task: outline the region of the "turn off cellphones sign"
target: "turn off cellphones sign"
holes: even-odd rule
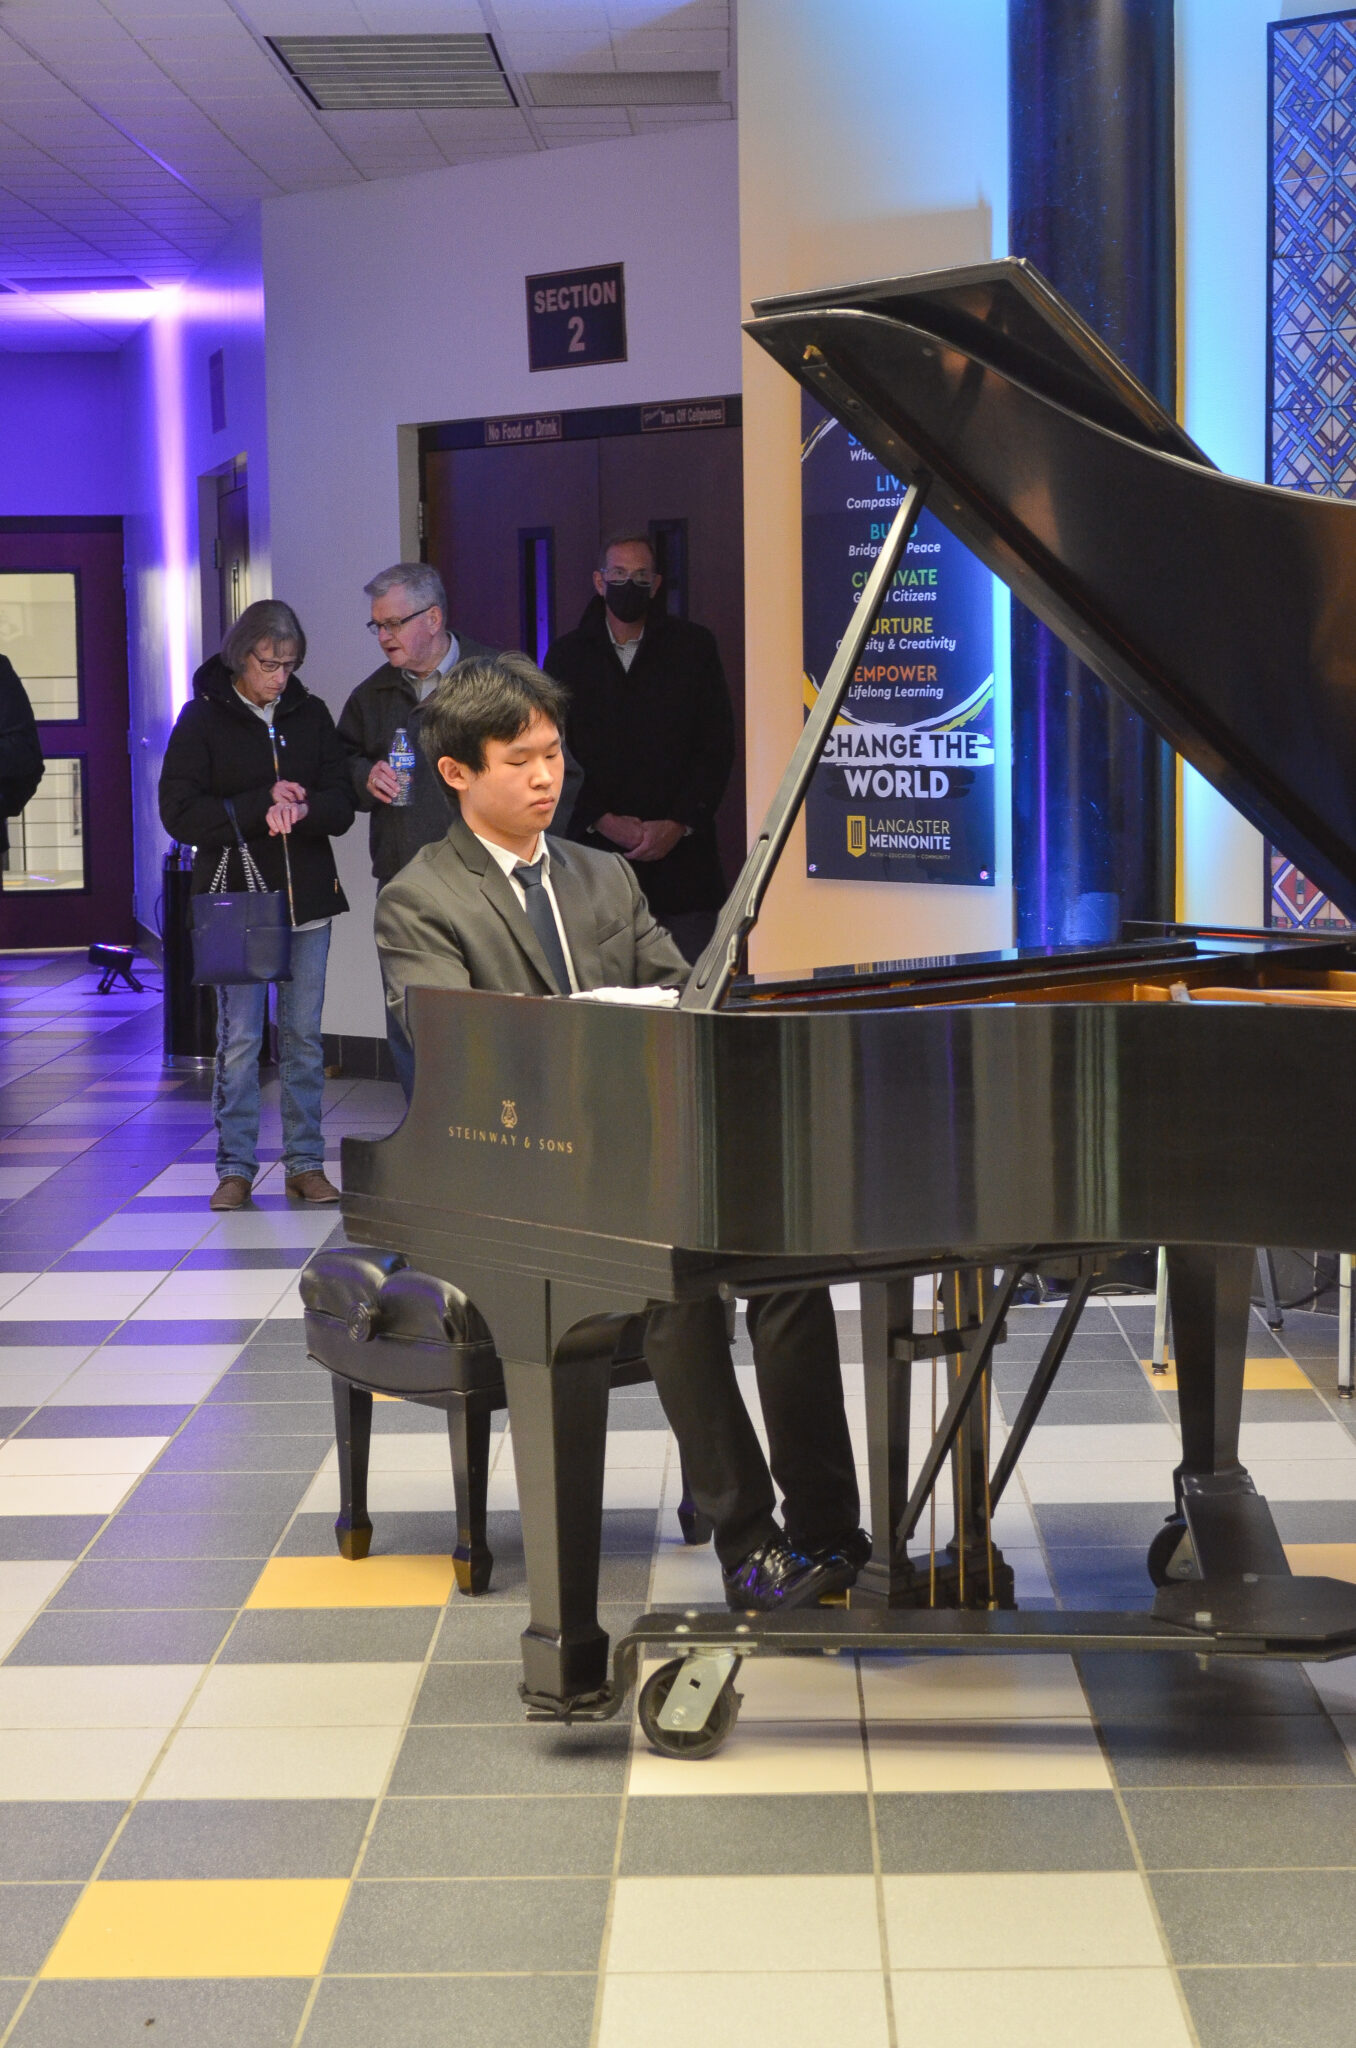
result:
[[[624,265],[619,263],[525,278],[530,370],[534,371],[627,360],[625,313]]]

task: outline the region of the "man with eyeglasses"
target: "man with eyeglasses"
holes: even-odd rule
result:
[[[692,962],[711,938],[727,889],[716,840],[715,814],[730,779],[735,743],[732,707],[717,645],[709,629],[669,615],[657,600],[663,583],[650,541],[644,534],[623,534],[605,541],[593,578],[595,594],[576,629],[555,640],[542,666],[569,690],[568,738],[584,777],[565,831],[575,841],[621,851],[632,865],[650,909]]]

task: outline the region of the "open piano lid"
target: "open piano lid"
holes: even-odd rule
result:
[[[1356,505],[1223,476],[1030,264],[1010,258],[986,265],[757,302],[747,331],[906,484],[930,477],[927,506],[1071,648],[1342,908],[1356,918]]]

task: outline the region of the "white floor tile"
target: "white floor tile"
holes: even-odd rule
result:
[[[48,1367],[10,1367],[2,1362],[5,1355],[4,1348],[0,1348],[0,1407],[25,1407],[36,1406],[49,1399],[71,1377],[79,1359],[87,1354],[83,1347],[69,1352],[72,1363]],[[53,1356],[61,1355],[54,1346]]]
[[[0,1669],[0,1728],[125,1728],[168,1727],[174,1725],[202,1674],[202,1665],[145,1665],[117,1666],[6,1666]]]
[[[666,1502],[660,1525],[662,1539],[653,1566],[649,1603],[655,1607],[724,1605],[725,1597],[720,1565],[712,1545],[692,1546],[669,1539],[674,1523],[672,1507]]]
[[[31,1285],[39,1276],[37,1272],[24,1273],[0,1273],[0,1306]],[[3,1182],[4,1168],[0,1166],[0,1199],[7,1194]]]
[[[937,1723],[952,1721],[1089,1720],[1089,1708],[1071,1658],[1058,1654],[1014,1654],[979,1656],[937,1654],[917,1657],[863,1656],[862,1683],[868,1721],[919,1721]]]
[[[693,1878],[622,1878],[617,1881],[606,1967],[608,1976],[634,1972],[690,1973],[739,1971],[747,1964],[750,1929],[778,1929],[776,1967],[783,1974],[874,1971],[880,1968],[880,1945],[874,1881],[868,1876],[706,1877]],[[678,1765],[677,1770],[696,1772],[699,1766]]]
[[[1240,1459],[1250,1468],[1255,1462],[1299,1460],[1336,1460],[1356,1462],[1356,1442],[1341,1423],[1331,1420],[1302,1422],[1271,1421],[1259,1423],[1243,1423],[1240,1430]]]
[[[154,1461],[169,1439],[164,1435],[118,1437],[14,1438],[0,1446],[0,1480],[49,1476],[63,1478],[93,1474],[140,1474]]]
[[[1325,1707],[1332,1713],[1356,1714],[1356,1657],[1347,1657],[1330,1664],[1310,1663],[1303,1667]]]
[[[850,1655],[784,1658],[755,1656],[744,1659],[734,1685],[743,1698],[738,1725],[741,1729],[755,1722],[813,1722],[848,1721],[859,1724],[860,1712],[855,1661]],[[643,1679],[666,1660],[655,1657],[643,1666]]]
[[[1299,1460],[1259,1459],[1248,1461],[1249,1469],[1258,1492],[1271,1502],[1356,1499],[1356,1460],[1328,1458]]]
[[[377,1473],[369,1476],[368,1505],[371,1513],[453,1513],[455,1505],[450,1467],[446,1473]],[[321,1472],[312,1483],[300,1504],[300,1512],[333,1515],[338,1512],[340,1500],[337,1474]],[[497,1505],[491,1498],[490,1507]]]
[[[1038,1425],[1032,1431],[1021,1460],[1024,1472],[1032,1466],[1054,1463],[1116,1463],[1138,1461],[1175,1464],[1181,1457],[1179,1432],[1167,1423],[1136,1423],[1132,1424],[1084,1424]]]
[[[884,1877],[885,1916],[891,1964],[896,1970],[1055,1969],[1106,1967],[1165,1968],[1166,1960],[1145,1885],[1137,1873],[1059,1872],[909,1875]]]
[[[1173,1499],[1172,1475],[1173,1461],[1112,1462],[1092,1460],[1082,1465],[1070,1461],[1029,1465],[1023,1459],[1020,1471],[1027,1496],[1034,1505],[1093,1503],[1165,1502],[1165,1514]],[[1321,1495],[1275,1494],[1274,1488],[1263,1486],[1254,1468],[1259,1490],[1274,1498],[1328,1497]]]
[[[7,1200],[17,1199],[31,1192],[60,1169],[56,1166],[35,1166],[7,1163],[0,1166],[0,1199]]]
[[[81,1515],[107,1515],[116,1509],[139,1475],[133,1474],[89,1474],[75,1477],[40,1476],[13,1478],[0,1477],[0,1516]]]
[[[144,1797],[150,1799],[375,1798],[382,1790],[401,1739],[400,1727],[222,1728],[187,1728],[176,1734]]]
[[[208,1197],[216,1187],[218,1178],[214,1164],[206,1162],[200,1163],[179,1162],[171,1166],[147,1183],[140,1191],[142,1197],[181,1197],[201,1194]]]
[[[195,1405],[210,1393],[224,1369],[195,1374],[177,1373],[95,1371],[88,1367],[79,1370],[52,1395],[49,1405],[53,1407],[157,1405]]]
[[[891,1977],[899,2038],[931,2048],[973,2048],[977,2040],[1000,2040],[1004,2048],[1188,2048],[1194,2038],[1183,2015],[1170,1970],[938,1971],[900,1972]]]
[[[70,1569],[71,1560],[0,1561],[0,1611],[24,1611],[31,1614],[43,1605],[60,1584]]]
[[[211,1375],[214,1380],[238,1358],[243,1347],[238,1344],[120,1344],[104,1346],[86,1358],[85,1365],[89,1373],[132,1373],[149,1376]]]
[[[289,1282],[289,1275],[274,1268],[223,1272],[180,1271],[171,1274],[137,1308],[130,1320],[251,1319],[266,1318]]]
[[[196,1246],[209,1230],[208,1214],[139,1213],[134,1210],[123,1210],[97,1226],[75,1248],[79,1252],[106,1253],[124,1250],[153,1251],[162,1246],[179,1254]],[[165,1263],[168,1270],[173,1261],[167,1258]]]
[[[136,1795],[165,1739],[167,1729],[132,1728],[19,1730],[7,1732],[0,1746],[0,1801],[100,1800],[129,1800]]]
[[[208,1675],[184,1720],[187,1728],[363,1727],[402,1727],[424,1671],[420,1663],[345,1663],[338,1683],[333,1665],[281,1664],[217,1664]]]
[[[1070,1719],[1049,1721],[945,1723],[941,1724],[871,1722],[869,1732],[872,1781],[876,1792],[965,1792],[1112,1789],[1107,1767],[1090,1722]]]
[[[111,1272],[50,1272],[44,1273],[0,1306],[0,1321],[120,1321],[165,1278],[164,1272],[151,1271],[131,1273]]]
[[[761,1796],[863,1793],[866,1789],[865,1763],[859,1726],[845,1719],[818,1723],[787,1721],[744,1722],[741,1717],[723,1747],[712,1756],[697,1762],[680,1761],[653,1753],[637,1729],[629,1785],[630,1796]]]
[[[878,1974],[837,1969],[809,1981],[802,1974],[704,1973],[608,1975],[604,1986],[598,2048],[670,2048],[682,2041],[699,2041],[703,2048],[827,2048],[827,2044],[841,2044],[841,2048],[885,2048],[889,2038],[882,1980]]]
[[[285,1212],[253,1210],[233,1212],[214,1220],[205,1240],[204,1249],[266,1249],[282,1246],[319,1246],[327,1240],[339,1219],[335,1209],[312,1210],[296,1207]]]

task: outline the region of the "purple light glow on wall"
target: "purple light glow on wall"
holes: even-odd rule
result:
[[[183,357],[182,294],[159,294],[164,301],[152,322],[150,340],[156,447],[155,463],[161,546],[162,614],[171,718],[177,717],[189,694],[189,657],[188,653],[190,541]]]

